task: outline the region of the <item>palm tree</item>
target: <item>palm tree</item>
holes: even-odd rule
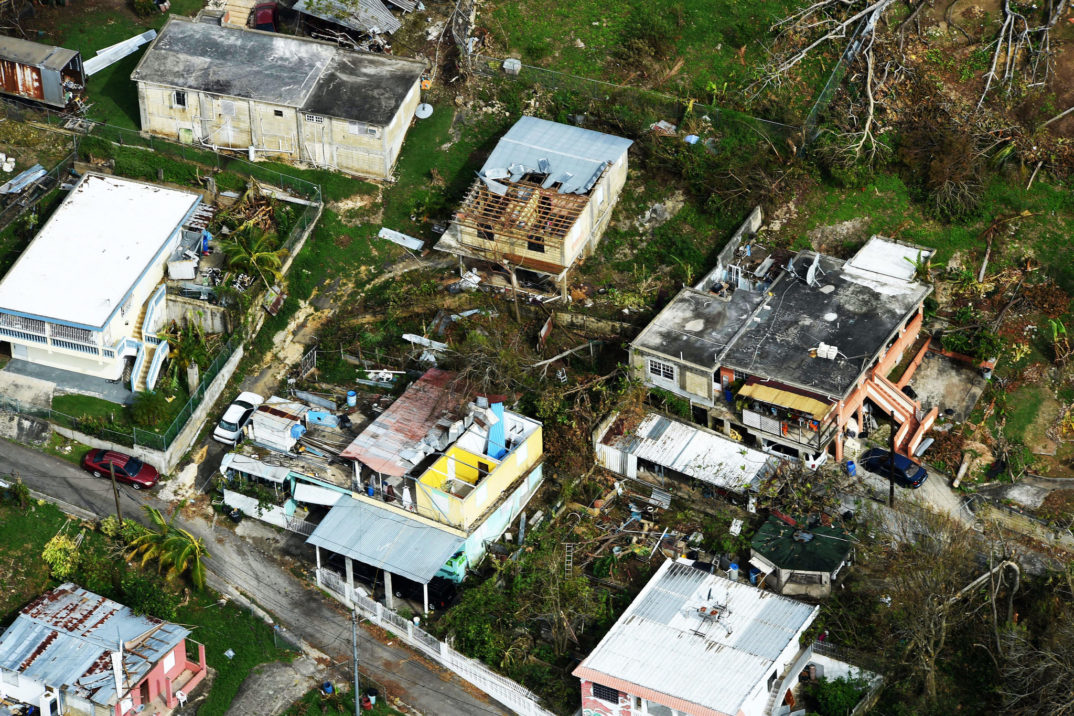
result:
[[[143,505],[153,524],[153,529],[139,536],[132,541],[127,554],[128,558],[141,557],[141,567],[154,560],[158,563],[158,572],[167,567],[167,577],[174,579],[189,571],[191,581],[196,588],[201,589],[205,587],[206,575],[203,560],[210,556],[207,551],[202,540],[192,535],[189,531],[174,526],[154,507]]]
[[[274,233],[265,231],[259,227],[251,227],[247,230],[234,233],[234,239],[220,240],[219,246],[227,258],[229,268],[260,276],[268,289],[274,284],[282,283],[281,263],[288,253],[287,249],[282,248],[278,249],[274,248],[277,238]]]

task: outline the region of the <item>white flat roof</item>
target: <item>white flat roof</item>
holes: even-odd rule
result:
[[[926,259],[933,255],[933,250],[900,243],[874,234],[844,266],[873,273],[900,281],[913,282],[916,271],[915,263],[919,258]]]
[[[102,328],[148,268],[153,260],[200,199],[198,194],[100,174],[87,174],[70,192],[0,283],[0,310],[91,328]]]

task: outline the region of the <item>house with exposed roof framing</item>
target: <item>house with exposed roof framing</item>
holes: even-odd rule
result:
[[[418,104],[424,64],[411,59],[345,50],[331,42],[202,22],[173,15],[146,51],[130,78],[137,86],[142,131],[217,149],[233,149],[257,158],[266,157],[376,178],[389,178]]]
[[[755,534],[751,542],[751,561],[764,575],[764,585],[786,596],[804,596],[819,599],[829,596],[833,584],[850,559],[852,548],[850,536],[845,530],[833,525],[824,525],[818,519],[800,523],[771,515]]]
[[[466,258],[485,260],[512,269],[520,268],[555,278],[565,293],[567,273],[577,260],[592,253],[610,220],[612,210],[627,179],[627,152],[633,141],[574,126],[524,116],[502,137],[483,166],[436,248]]]
[[[22,362],[117,382],[129,366],[131,390],[153,389],[169,349],[156,335],[166,321],[164,276],[168,260],[190,235],[197,241],[202,233],[189,227],[201,204],[200,194],[97,173],[84,174],[0,282],[0,342],[8,342],[14,365]]]
[[[542,424],[505,408],[502,397],[479,394],[452,372],[432,368],[416,381],[343,450],[340,457],[353,461],[357,490],[337,500],[306,541],[316,547],[319,585],[323,577],[320,549],[343,556],[346,565],[345,592],[353,594],[353,560],[383,570],[389,607],[391,603],[393,573],[426,586],[436,576],[462,582],[467,569],[483,557],[488,543],[496,541],[519,515],[543,481]]]
[[[931,255],[931,250],[878,236],[871,237],[853,257],[845,260],[807,250],[794,253],[753,244],[752,235],[762,223],[758,207],[718,256],[717,266],[696,285],[682,289],[630,344],[630,366],[647,385],[690,400],[695,421],[742,435],[769,451],[793,455],[812,465],[820,464],[830,445],[837,461],[843,458],[844,440],[860,432],[867,408],[894,420],[896,451],[912,457],[938,415],[936,408],[926,413],[919,402],[903,391],[926,350],[921,348],[896,382],[887,377],[918,338],[924,315],[923,303],[933,287],[916,279],[916,265]]]
[[[831,678],[846,675],[861,676],[874,683],[880,678],[822,653],[822,645],[801,645],[801,637],[817,617],[819,608],[693,567],[689,561],[665,561],[604,637],[572,673],[581,680],[582,713],[606,716],[682,716],[768,716],[795,704],[800,674],[819,673]]]
[[[17,703],[37,707],[44,716],[122,716],[135,713],[166,715],[183,703],[207,674],[204,645],[197,644],[196,661],[188,657],[188,629],[153,617],[134,614],[131,609],[68,582],[40,596],[20,611],[13,624],[0,635],[0,704]]]

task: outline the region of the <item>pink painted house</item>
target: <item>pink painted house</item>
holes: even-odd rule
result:
[[[0,703],[11,702],[38,706],[43,716],[123,716],[136,713],[146,716],[166,716],[183,702],[206,675],[205,646],[190,641],[190,650],[196,645],[196,660],[192,660],[188,647],[189,629],[148,616],[134,614],[130,608],[67,582],[29,603],[0,638]]]

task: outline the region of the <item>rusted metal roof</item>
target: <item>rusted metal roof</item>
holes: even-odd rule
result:
[[[118,701],[109,653],[122,649],[126,687],[135,687],[160,659],[184,640],[191,633],[183,627],[148,616],[135,615],[128,607],[67,582],[39,597],[22,610],[14,622],[0,637],[0,667],[18,672],[47,686],[71,692],[102,705],[114,704]]]
[[[416,381],[370,425],[341,453],[342,457],[359,461],[378,473],[395,476],[407,475],[425,453],[414,449],[418,445],[434,439],[433,433],[447,433],[447,429],[458,419],[459,409],[466,399],[465,392],[456,389],[452,384],[456,377],[455,373],[433,368]]]

